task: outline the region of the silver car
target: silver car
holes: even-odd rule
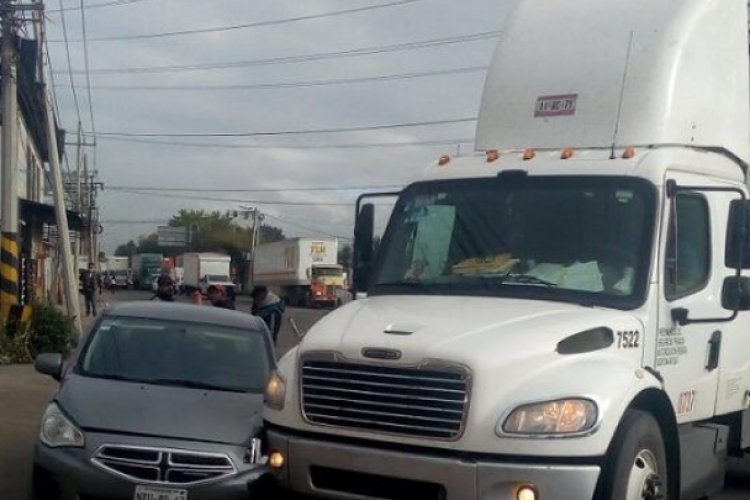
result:
[[[38,500],[202,500],[247,499],[261,487],[267,477],[262,441],[262,393],[267,377],[275,365],[275,354],[264,322],[246,314],[215,308],[160,302],[136,302],[116,305],[105,313],[67,364],[59,354],[44,354],[37,357],[36,369],[59,380],[61,386],[43,415],[34,466],[34,493]]]

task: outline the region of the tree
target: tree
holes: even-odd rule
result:
[[[120,245],[116,248],[115,252],[115,256],[126,257],[131,257],[137,253],[137,244],[131,239],[128,243]]]
[[[231,256],[234,270],[238,277],[242,278],[246,277],[249,271],[247,267],[248,261],[244,255],[250,251],[252,244],[252,223],[238,224],[238,218],[232,214],[215,211],[209,212],[204,210],[182,209],[168,221],[170,227],[187,227],[189,239],[186,248],[163,248],[158,245],[158,235],[154,233],[140,237],[137,244],[132,241],[117,248],[116,255],[126,255],[130,256],[139,253],[160,253],[170,257],[186,252],[214,252],[226,254]],[[286,239],[281,228],[263,224],[259,227],[257,232],[258,240],[256,244],[269,243]]]
[[[353,263],[353,247],[349,244],[344,244],[339,248],[338,255],[338,263],[347,268],[351,268]]]

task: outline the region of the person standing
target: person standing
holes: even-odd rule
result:
[[[100,286],[98,277],[93,263],[89,263],[88,270],[83,274],[82,290],[85,300],[86,316],[97,316],[96,299],[97,288]]]
[[[276,295],[268,290],[266,286],[257,286],[250,292],[253,299],[252,314],[262,319],[268,327],[273,339],[274,344],[276,344],[281,327],[285,306],[282,300]]]

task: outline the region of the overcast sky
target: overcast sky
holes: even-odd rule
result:
[[[407,4],[343,15],[215,33],[133,40],[93,41],[97,38],[149,34],[225,26],[314,15],[367,6],[394,3],[398,0],[122,0],[121,5],[86,9],[94,116],[99,133],[236,133],[340,128],[476,117],[485,73],[477,71],[409,79],[294,88],[220,90],[174,89],[181,86],[245,85],[354,78],[482,67],[488,64],[496,44],[496,38],[428,48],[296,63],[245,66],[216,70],[132,73],[101,73],[105,69],[235,62],[353,50],[482,33],[501,29],[514,0],[415,0]],[[272,149],[209,148],[116,141],[99,136],[96,156],[98,172],[105,185],[231,189],[291,188],[317,186],[370,186],[408,183],[441,154],[456,151],[456,145],[351,149],[288,149],[283,146],[309,146],[473,138],[474,123],[347,133],[271,137],[171,139],[154,138],[165,141],[276,146]],[[144,196],[105,190],[100,199],[105,223],[104,248],[108,251],[129,239],[156,230],[156,220],[166,220],[180,208],[237,209],[240,200],[352,204],[359,192],[193,193],[198,198],[216,198],[228,201],[174,199],[187,193]],[[291,236],[325,234],[352,235],[352,206],[284,206],[255,203],[279,225]],[[68,79],[67,62],[60,12],[51,12],[48,37],[63,125],[73,134],[78,117]],[[81,11],[65,10],[73,70],[84,69]],[[84,130],[91,131],[84,73],[74,73]],[[107,89],[111,87],[168,86],[172,90]],[[80,6],[79,0],[62,0],[66,8]],[[49,1],[48,10],[60,9],[59,0]],[[86,0],[86,6],[112,2],[107,0]],[[150,223],[109,223],[105,221],[146,221]],[[75,160],[74,148],[68,147],[69,159]],[[466,153],[474,146],[462,145]]]

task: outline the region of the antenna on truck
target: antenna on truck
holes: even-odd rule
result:
[[[625,62],[619,100],[616,120],[613,137],[610,160],[616,159],[616,149],[617,141],[621,119],[622,109],[627,81],[634,37],[635,32],[631,30],[629,38],[628,47]]]

